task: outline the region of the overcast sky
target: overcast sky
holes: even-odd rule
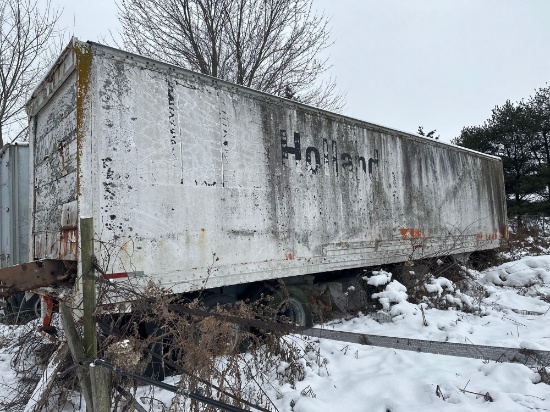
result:
[[[529,97],[536,88],[543,87],[550,79],[550,0],[313,0],[314,7],[331,18],[332,36],[335,43],[330,49],[331,75],[336,78],[339,88],[347,93],[345,114],[353,117],[414,133],[421,124],[427,132],[435,128],[446,142],[459,135],[463,126],[480,124],[489,117],[494,106],[503,104],[507,99],[514,101]],[[119,28],[114,0],[52,0],[52,3],[64,9],[61,24],[81,40],[99,41],[111,31],[116,33]]]

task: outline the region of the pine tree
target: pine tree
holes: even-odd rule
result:
[[[548,209],[548,202],[540,201],[549,199],[550,177],[550,109],[550,104],[548,89],[540,89],[533,97],[526,102],[512,103],[509,99],[504,105],[495,107],[490,118],[482,126],[472,126],[463,128],[459,137],[454,140],[455,144],[502,158],[506,191],[508,198],[508,208],[510,214],[529,213]]]

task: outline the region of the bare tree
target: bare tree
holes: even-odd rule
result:
[[[10,132],[14,134],[23,127],[25,115],[24,110],[24,104],[43,73],[43,70],[49,63],[45,57],[50,50],[50,46],[57,34],[55,27],[60,15],[58,11],[52,8],[50,0],[30,0],[0,0],[0,148],[4,143],[4,139]]]
[[[327,18],[312,11],[312,0],[117,0],[119,15],[122,31],[123,46],[133,52],[269,93],[327,109],[339,111],[344,105],[344,95],[336,91],[335,84],[331,79],[323,82],[321,78],[329,67],[326,59],[320,56],[331,44]]]

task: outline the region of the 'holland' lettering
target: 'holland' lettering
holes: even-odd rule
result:
[[[379,165],[379,157],[378,150],[374,150],[373,156],[367,159],[359,154],[354,156],[350,153],[342,152],[339,157],[338,152],[337,142],[332,139],[329,152],[329,144],[327,139],[322,139],[323,165],[325,169],[325,174],[330,174],[329,163],[332,162],[332,170],[334,175],[338,176],[340,171],[349,173],[355,171],[358,178],[362,175],[372,175],[374,171],[374,167]],[[284,166],[289,160],[289,156],[294,156],[295,163],[301,162],[302,158],[301,141],[299,132],[294,132],[294,146],[289,146],[288,141],[287,131],[281,128],[280,132],[282,160]],[[305,149],[305,159],[308,170],[313,174],[318,173],[321,168],[321,153],[318,148],[310,146]]]

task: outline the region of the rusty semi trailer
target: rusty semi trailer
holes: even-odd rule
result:
[[[176,293],[249,284],[272,279],[297,277],[498,247],[506,236],[506,216],[502,164],[498,158],[314,108],[98,44],[73,40],[29,101],[32,194],[32,258],[71,261],[79,260],[79,218],[93,217],[96,254],[108,277],[139,284],[152,280]]]

